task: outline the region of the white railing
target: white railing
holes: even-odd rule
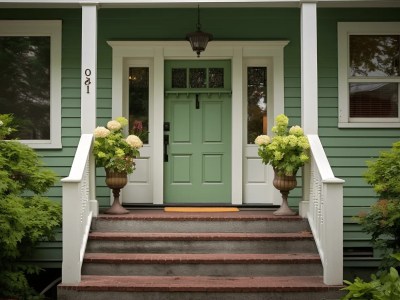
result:
[[[81,268],[92,217],[97,216],[98,210],[97,200],[95,200],[94,167],[94,163],[93,156],[91,152],[93,141],[93,134],[82,134],[68,178],[62,179],[62,199],[63,221],[63,251],[62,274],[62,282],[68,284],[80,283],[81,279]]]
[[[305,214],[308,219],[321,259],[323,267],[323,271],[324,283],[328,285],[343,284],[343,186],[344,180],[335,177],[333,173],[330,165],[318,135],[308,135],[311,151],[311,163],[305,168],[304,175],[304,195],[309,204]]]

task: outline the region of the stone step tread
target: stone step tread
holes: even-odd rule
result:
[[[339,285],[330,286],[324,285],[322,276],[291,276],[273,277],[269,276],[261,277],[230,277],[196,276],[108,276],[82,275],[82,281],[78,284],[63,284],[59,285],[60,289],[68,290],[91,291],[98,291],[139,292],[182,292],[184,291],[197,292],[297,292],[336,291],[343,287]]]
[[[207,254],[165,254],[131,253],[86,253],[84,257],[84,263],[96,263],[131,264],[146,264],[150,263],[165,264],[172,264],[176,263],[183,264],[212,264],[216,263],[223,264],[257,264],[261,263],[278,264],[318,264],[321,262],[318,254],[308,253],[271,254],[231,254],[227,253]]]
[[[160,233],[154,232],[146,233],[124,232],[91,232],[89,235],[89,240],[128,241],[151,241],[149,240],[158,241],[198,241],[228,241],[273,240],[285,241],[302,240],[313,240],[312,232],[303,231],[296,233],[206,233],[202,232],[188,233]]]
[[[165,212],[162,210],[133,210],[126,214],[119,215],[101,214],[95,219],[100,220],[113,220],[118,221],[135,220],[162,221],[160,220],[173,221],[198,220],[199,221],[217,221],[222,220],[227,221],[232,220],[236,221],[240,220],[247,221],[255,221],[259,220],[274,221],[303,221],[306,220],[297,215],[293,216],[277,216],[273,215],[273,211],[267,210],[241,210],[238,212],[211,212],[211,213]]]

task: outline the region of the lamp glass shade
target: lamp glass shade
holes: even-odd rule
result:
[[[199,57],[201,52],[204,51],[209,41],[211,41],[213,38],[212,34],[211,34],[197,30],[199,31],[192,32],[187,34],[186,39],[190,42],[192,49],[192,50],[196,52],[198,57]]]

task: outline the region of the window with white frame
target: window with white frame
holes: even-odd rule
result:
[[[0,21],[0,114],[12,114],[17,127],[17,131],[12,138],[16,138],[34,148],[61,148],[61,21],[24,21],[15,20],[11,21]]]
[[[400,23],[389,22],[385,23],[338,23],[338,59],[339,107],[339,127],[400,127],[399,101],[400,89]]]

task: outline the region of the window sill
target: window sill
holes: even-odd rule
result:
[[[60,142],[56,141],[52,142],[48,140],[37,141],[23,140],[18,140],[22,143],[34,149],[62,149],[62,145],[60,140]]]
[[[386,122],[388,123],[382,122],[351,122],[353,123],[345,122],[339,122],[338,124],[338,128],[400,128],[400,122]]]

